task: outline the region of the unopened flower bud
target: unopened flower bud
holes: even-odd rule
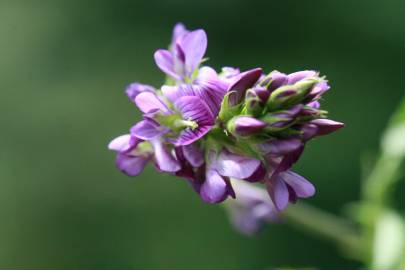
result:
[[[272,131],[280,130],[286,128],[291,125],[294,119],[294,117],[287,113],[269,113],[264,117],[260,119],[270,125],[266,128]]]
[[[137,83],[133,83],[129,85],[126,88],[125,92],[130,100],[135,103],[135,99],[140,93],[144,92],[148,92],[155,93],[155,91],[156,91],[154,87],[148,85]]]
[[[308,123],[303,125],[299,128],[300,133],[301,131],[300,137],[301,137],[303,141],[307,141],[311,139],[316,136],[318,131],[318,127],[317,126],[313,124]]]
[[[258,116],[263,111],[263,107],[260,101],[259,97],[252,96],[248,98],[246,98],[245,105],[246,113],[250,115]]]
[[[248,136],[258,132],[265,128],[268,125],[264,122],[249,116],[236,116],[238,117],[233,117],[227,124],[227,130],[231,132],[232,134],[240,136]]]
[[[247,95],[246,93],[246,98],[254,97],[258,97],[258,98],[263,104],[266,103],[268,98],[269,98],[270,94],[270,93],[266,88],[262,87],[255,87],[255,88],[248,90]]]
[[[317,136],[320,136],[329,134],[345,126],[344,125],[344,124],[340,122],[335,121],[328,119],[317,119],[312,121],[309,123],[316,125],[318,128]]]
[[[273,139],[264,143],[259,146],[261,151],[266,154],[269,154],[277,156],[284,155],[288,154],[295,151],[301,147],[302,146],[302,142],[298,139],[287,139],[281,140],[277,139]]]
[[[223,67],[219,76],[224,79],[231,79],[240,74],[240,70],[238,68],[228,67]]]
[[[280,87],[288,83],[288,79],[287,75],[278,71],[273,71],[268,75],[261,81],[260,85],[265,87],[271,92]]]
[[[319,74],[315,71],[311,70],[306,70],[304,71],[300,71],[292,73],[287,76],[288,78],[288,84],[293,84],[301,80],[312,77],[317,77],[318,75]]]
[[[293,85],[282,86],[271,93],[270,97],[267,103],[268,108],[271,110],[275,110],[291,106],[299,103],[305,99],[312,89],[314,85],[318,83],[320,79],[314,78],[310,78],[299,81]]]
[[[314,100],[319,99],[320,96],[330,89],[330,87],[327,83],[327,81],[322,81],[320,82],[314,86],[310,93],[308,94],[307,99],[308,100]]]
[[[299,122],[302,123],[310,121],[315,119],[322,118],[326,117],[328,113],[327,111],[317,109],[309,106],[305,106],[300,112],[298,118]]]
[[[319,101],[313,101],[309,103],[308,102],[307,106],[317,109],[321,108],[320,107],[320,105]]]
[[[248,90],[246,94],[246,100],[245,98],[246,107],[246,111],[248,114],[255,115],[255,116],[261,114],[265,105],[270,94],[268,90],[262,87],[256,87]]]
[[[292,125],[297,115],[301,110],[303,106],[299,104],[299,105],[294,106],[288,110],[277,111],[275,112],[269,113],[260,119],[263,121],[269,124],[270,125],[266,128],[270,131],[278,131],[286,128]]]

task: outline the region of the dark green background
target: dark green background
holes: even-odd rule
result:
[[[155,172],[150,166],[140,177],[129,179],[114,168],[114,154],[105,148],[111,139],[125,132],[140,116],[123,92],[126,84],[136,81],[160,86],[164,75],[154,66],[153,51],[168,45],[173,25],[180,20],[192,29],[203,27],[208,32],[210,64],[218,70],[223,65],[238,66],[244,69],[260,66],[269,71],[276,69],[287,72],[305,69],[316,69],[327,75],[333,89],[325,96],[324,107],[331,112],[331,118],[347,123],[345,129],[333,135],[311,142],[296,170],[317,184],[317,194],[309,203],[337,213],[346,202],[358,200],[360,188],[360,158],[366,151],[377,152],[379,137],[396,105],[404,94],[405,25],[404,20],[405,1],[383,1],[242,1],[234,0],[176,1],[26,0],[0,0],[0,7],[0,242],[0,269],[15,270],[86,270],[169,269],[268,270],[275,266],[317,266],[323,269],[358,269],[358,263],[343,258],[332,244],[309,236],[285,224],[268,226],[260,235],[251,238],[234,233],[221,206],[205,205],[184,181]]]

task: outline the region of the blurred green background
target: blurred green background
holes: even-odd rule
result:
[[[154,64],[152,52],[169,44],[173,24],[182,21],[191,29],[203,28],[208,32],[210,64],[218,70],[222,65],[237,66],[243,69],[260,66],[269,71],[276,69],[286,72],[313,68],[328,76],[333,89],[325,96],[324,107],[331,112],[331,118],[346,123],[347,127],[338,133],[310,143],[304,156],[295,169],[317,185],[317,195],[307,202],[337,214],[346,202],[358,200],[361,174],[360,159],[365,152],[377,152],[379,137],[400,99],[404,94],[405,41],[404,0],[373,1],[275,1],[207,0],[203,1],[167,0],[97,0],[76,1],[66,0],[0,0],[0,124],[0,269],[15,270],[82,270],[173,269],[268,270],[275,266],[316,266],[322,269],[358,269],[359,263],[341,257],[333,244],[311,237],[296,229],[282,224],[268,226],[260,235],[248,237],[238,234],[230,226],[222,207],[204,204],[184,181],[155,172],[150,166],[139,178],[127,178],[114,167],[114,154],[105,148],[111,139],[123,133],[139,118],[139,114],[123,93],[124,87],[135,80],[158,86],[163,82],[163,75]],[[397,195],[396,204],[404,211],[405,199]]]

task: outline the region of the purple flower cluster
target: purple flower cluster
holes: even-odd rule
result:
[[[168,50],[162,49],[156,51],[154,56],[157,66],[168,76],[165,84],[158,89],[148,85],[133,83],[127,87],[126,94],[143,114],[143,118],[131,128],[129,134],[120,136],[109,143],[109,148],[117,152],[116,162],[119,169],[131,177],[141,173],[148,161],[154,164],[158,171],[170,173],[186,179],[206,203],[219,203],[230,197],[237,197],[230,180],[235,179],[264,184],[270,196],[275,211],[281,211],[291,202],[314,195],[315,188],[310,182],[289,170],[302,154],[306,142],[315,137],[325,135],[344,127],[342,123],[326,119],[327,112],[320,109],[319,99],[329,88],[328,82],[315,71],[301,71],[289,74],[273,71],[268,74],[257,68],[243,72],[235,68],[225,67],[219,74],[213,69],[207,66],[202,66],[207,45],[207,36],[203,30],[188,31],[181,23],[174,28],[172,41]]]

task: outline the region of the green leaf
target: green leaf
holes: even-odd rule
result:
[[[396,212],[389,210],[385,210],[380,216],[377,222],[375,231],[373,256],[372,267],[373,270],[393,270],[398,269],[400,263],[405,254],[405,227],[404,220]]]
[[[390,122],[390,124],[383,137],[382,144],[382,149],[385,154],[399,158],[405,158],[405,99],[401,105],[398,111],[395,113]]]
[[[369,176],[364,183],[363,187],[363,191],[366,197],[369,200],[379,203],[381,203],[387,199],[395,183],[400,179],[400,175],[403,169],[403,163],[405,159],[405,98],[401,103],[397,112],[393,115],[388,127],[384,133],[381,145],[381,152],[382,152]]]
[[[359,220],[363,226],[364,239],[369,257],[370,269],[375,270],[401,270],[401,263],[404,267],[405,245],[405,223],[403,218],[390,208],[392,193],[394,187],[401,177],[405,155],[405,98],[401,103],[398,109],[391,119],[386,130],[383,135],[381,143],[381,153],[368,176],[364,181],[362,190],[364,198],[358,216]]]

